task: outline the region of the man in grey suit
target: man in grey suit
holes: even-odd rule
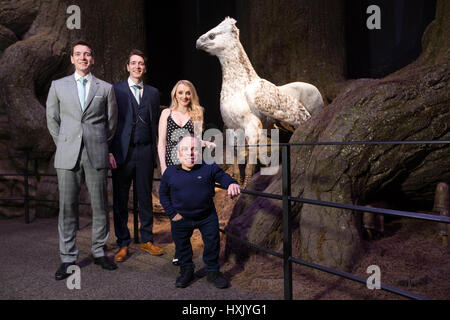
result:
[[[74,74],[52,82],[46,104],[46,112],[48,129],[56,145],[56,151],[54,165],[57,172],[59,193],[59,217],[58,226],[60,255],[62,262],[55,275],[56,280],[61,280],[68,277],[67,268],[71,265],[75,264],[78,257],[78,251],[76,247],[76,239],[78,207],[78,201],[81,184],[85,182],[89,192],[92,210],[92,252],[95,263],[107,270],[113,270],[118,267],[105,256],[104,246],[109,236],[109,221],[107,203],[107,176],[109,165],[109,146],[115,133],[117,122],[117,106],[113,86],[93,76],[90,71],[94,63],[92,48],[86,41],[78,41],[72,46],[71,61],[75,68]]]

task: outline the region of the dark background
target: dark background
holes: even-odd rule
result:
[[[347,70],[349,78],[381,78],[401,68],[415,60],[421,52],[421,38],[426,27],[434,19],[436,0],[346,0],[346,24]],[[367,18],[371,15],[366,13],[367,7],[371,5],[379,5],[381,13],[381,29],[369,30],[366,26]]]
[[[217,25],[227,16],[237,19],[241,34],[245,31],[239,23],[239,8],[245,7],[245,3],[239,3],[235,0],[226,1],[220,0],[176,0],[168,2],[164,1],[146,1],[147,51],[149,55],[148,74],[148,81],[160,90],[162,105],[168,106],[170,102],[170,92],[175,83],[182,78],[193,82],[198,92],[201,105],[205,107],[205,128],[216,127],[222,130],[223,124],[220,113],[221,67],[217,58],[195,48],[196,39],[201,35]],[[416,59],[421,52],[421,38],[426,27],[434,18],[436,0],[346,0],[345,5],[346,49],[346,66],[347,78],[381,78],[403,67]],[[368,30],[365,23],[370,15],[366,13],[367,7],[373,4],[381,8],[381,30]],[[303,8],[304,1],[298,0],[298,5]],[[241,36],[241,42],[246,45]]]
[[[227,16],[236,18],[236,12],[235,1],[209,0],[210,1],[189,0],[187,1],[146,1],[146,9],[148,37],[149,67],[148,75],[150,83],[157,87],[161,93],[161,104],[166,106],[170,105],[170,92],[177,81],[183,79],[191,81],[196,88],[200,99],[200,103],[205,109],[205,128],[214,127],[223,128],[223,123],[219,112],[221,83],[221,67],[217,58],[195,48],[197,38],[221,22]]]

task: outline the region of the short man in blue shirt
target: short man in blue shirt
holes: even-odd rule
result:
[[[165,210],[166,215],[171,219],[172,236],[179,254],[180,268],[180,275],[176,280],[175,286],[185,288],[193,279],[195,266],[192,260],[193,253],[190,239],[196,227],[200,230],[204,244],[203,260],[207,270],[207,280],[212,283],[218,288],[224,288],[228,287],[228,282],[220,272],[219,267],[220,240],[218,219],[213,200],[216,182],[227,188],[229,196],[234,197],[240,193],[240,188],[236,181],[227,174],[216,164],[196,163],[201,151],[201,145],[197,137],[187,136],[180,140],[178,148],[178,155],[181,165],[168,167],[162,177],[159,191],[160,201]]]

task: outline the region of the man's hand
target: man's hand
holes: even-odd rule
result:
[[[115,160],[114,156],[111,152],[109,155],[109,162],[110,166],[112,169],[116,169],[117,168],[117,164]]]
[[[172,219],[172,221],[177,221],[182,219],[182,217],[178,212]]]
[[[240,194],[240,186],[238,184],[232,183],[234,184],[230,184],[227,190],[228,191],[228,195],[232,198]]]

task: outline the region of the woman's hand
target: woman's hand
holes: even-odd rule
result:
[[[212,142],[206,141],[202,141],[203,146],[209,148],[215,148],[216,146],[216,144]]]

